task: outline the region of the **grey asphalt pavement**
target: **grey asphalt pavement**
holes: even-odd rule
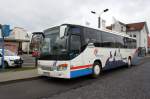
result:
[[[141,65],[135,66],[129,69],[125,67],[120,68],[112,70],[106,71],[97,79],[93,79],[88,76],[75,79],[68,80],[60,79],[54,79],[42,77],[36,79],[19,82],[16,82],[8,84],[0,85],[0,99],[150,99],[150,59],[146,58]]]

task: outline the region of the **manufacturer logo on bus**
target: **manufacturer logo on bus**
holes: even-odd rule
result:
[[[97,56],[98,52],[98,49],[95,49],[94,51],[94,55]]]

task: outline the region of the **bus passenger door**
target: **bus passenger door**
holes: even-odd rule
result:
[[[71,35],[70,42],[70,51],[69,55],[71,59],[70,64],[71,68],[70,66],[71,72],[71,78],[81,76],[83,75],[81,71],[79,70],[82,68],[83,64],[83,55],[81,53],[81,37],[78,35],[73,35],[75,34]]]

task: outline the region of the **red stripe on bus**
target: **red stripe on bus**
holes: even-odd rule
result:
[[[88,65],[78,66],[75,66],[71,67],[71,70],[78,69],[88,68],[92,66],[92,64]]]

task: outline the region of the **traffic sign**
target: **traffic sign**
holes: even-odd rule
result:
[[[10,29],[10,25],[2,25],[2,35],[5,37],[9,36],[11,31]]]

